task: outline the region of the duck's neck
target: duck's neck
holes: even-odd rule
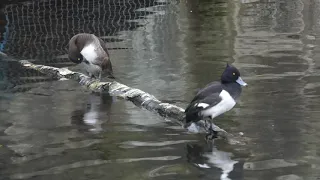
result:
[[[241,85],[237,84],[239,83],[233,82],[231,83],[222,83],[223,87],[223,89],[224,89],[229,92],[229,93],[235,100],[239,98],[242,91]]]

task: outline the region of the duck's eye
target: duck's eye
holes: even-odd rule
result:
[[[235,75],[235,73],[232,74]]]
[[[82,59],[78,58],[78,62],[79,61]]]

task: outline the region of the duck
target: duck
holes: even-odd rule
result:
[[[185,110],[185,127],[191,126],[190,124],[199,122],[200,120],[204,120],[206,124],[211,120],[231,110],[235,106],[237,101],[240,96],[242,91],[242,87],[249,85],[241,78],[239,70],[235,67],[227,63],[227,64],[221,76],[220,81],[215,81],[210,83],[203,88],[198,91],[195,96],[189,104]],[[212,124],[211,122],[209,128],[209,133],[206,135],[206,139],[212,139],[217,137],[217,132],[212,129]]]
[[[101,80],[102,73],[106,73],[108,78],[114,79],[112,65],[109,55],[107,47],[105,43],[102,39],[98,37],[93,34],[85,33],[80,33],[75,35],[69,40],[68,47],[68,57],[70,61],[77,64],[81,64],[83,68],[89,76],[91,78],[97,79]]]

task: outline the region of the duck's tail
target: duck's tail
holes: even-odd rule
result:
[[[185,112],[186,116],[185,117],[185,121],[186,125],[187,125],[193,122],[197,122],[197,121],[201,120],[201,116],[199,115],[200,111],[204,108],[200,107],[194,105],[196,104],[193,103],[191,104],[186,108]]]

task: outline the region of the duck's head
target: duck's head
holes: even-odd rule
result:
[[[69,55],[69,59],[73,62],[77,64],[79,64],[83,61],[83,57],[80,53],[80,55],[70,55],[70,52]]]
[[[79,47],[79,43],[77,41],[78,36],[74,36],[74,38],[73,36],[69,42],[68,57],[70,60],[71,61],[77,64],[79,64],[83,61],[83,57],[81,53],[79,52],[81,52],[81,48]]]
[[[225,84],[226,83],[233,83],[235,82],[241,85],[242,86],[247,86],[247,83],[244,82],[241,77],[240,74],[239,70],[233,66],[232,66],[227,63],[226,67],[223,73],[222,74],[221,79],[221,83]]]

